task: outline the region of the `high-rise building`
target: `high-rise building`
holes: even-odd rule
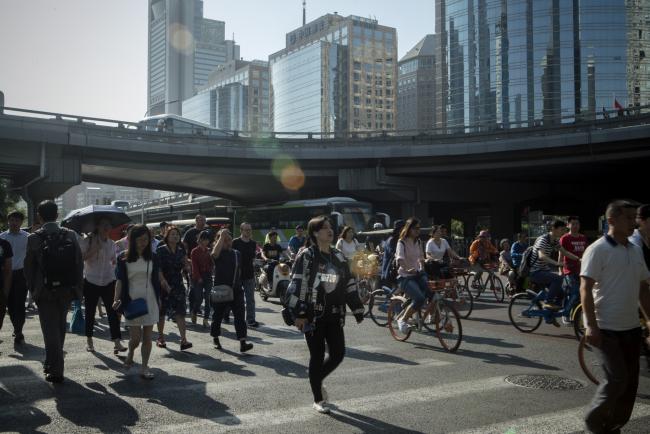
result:
[[[206,84],[210,73],[218,66],[234,59],[239,59],[239,47],[234,41],[225,39],[225,22],[203,18],[203,0],[149,0],[148,83],[148,91],[147,112],[149,116],[166,113],[182,115],[182,101],[194,95],[200,87]]]
[[[521,126],[552,125],[582,119],[594,119],[602,109],[612,110],[616,101],[623,106],[650,104],[650,63],[647,58],[650,41],[650,0],[579,0],[570,1],[496,0],[436,0],[436,32],[438,37],[436,51],[436,123],[450,131],[480,131]]]
[[[285,48],[269,57],[271,80],[271,110],[272,130],[280,132],[319,132],[330,133],[356,131],[395,130],[396,124],[397,35],[395,28],[380,25],[377,20],[353,16],[343,17],[335,13],[325,15],[287,34]]]
[[[192,119],[208,124],[216,128],[249,132],[253,133],[270,131],[270,122],[269,73],[268,62],[257,60],[250,61],[234,60],[218,67],[210,75],[207,83],[195,96],[183,101],[183,116]]]
[[[436,124],[435,97],[435,59],[436,35],[431,34],[426,36],[420,41],[398,62],[397,117],[397,130],[428,130],[435,128]]]

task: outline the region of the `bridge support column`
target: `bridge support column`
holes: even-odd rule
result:
[[[518,217],[519,213],[514,202],[493,202],[490,207],[490,229],[493,240],[497,242],[503,238],[508,238],[512,241],[513,234],[519,230],[520,222]]]

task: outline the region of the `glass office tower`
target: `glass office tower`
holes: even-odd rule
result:
[[[436,32],[443,38],[437,49],[442,66],[437,72],[444,85],[437,86],[438,126],[446,126],[451,131],[481,131],[522,126],[551,125],[595,118],[603,109],[612,111],[616,100],[622,107],[650,104],[649,77],[650,71],[646,56],[650,29],[649,0],[438,0],[436,7]]]

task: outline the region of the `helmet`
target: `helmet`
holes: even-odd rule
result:
[[[373,225],[373,230],[379,230],[384,229],[384,227],[382,223],[381,223],[378,222]]]

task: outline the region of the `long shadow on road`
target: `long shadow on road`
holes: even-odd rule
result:
[[[558,367],[541,363],[536,361],[511,354],[503,353],[493,353],[477,351],[466,349],[461,346],[454,356],[459,356],[480,359],[485,363],[489,364],[518,366],[537,369],[559,371]],[[414,346],[420,349],[431,349],[440,352],[448,353],[444,349],[430,345],[421,343],[419,343]]]
[[[357,429],[364,433],[387,432],[393,434],[422,434],[422,433],[411,429],[407,429],[367,416],[342,410],[334,406],[336,411],[329,415],[333,419]]]
[[[367,361],[393,364],[410,365],[417,365],[418,363],[394,355],[376,352],[371,352],[365,351],[352,347],[348,347],[346,350],[346,357]]]
[[[39,392],[25,395],[24,390],[14,390],[20,388],[5,384],[0,389],[0,430],[4,431],[24,433],[29,433],[40,432],[37,428],[47,425],[51,423],[51,418],[41,410],[31,405],[31,403],[39,399],[50,398],[52,394],[51,390],[47,385],[43,384],[38,387]],[[0,378],[3,378],[36,376],[31,370],[23,366],[6,366],[0,368]],[[21,384],[20,389],[24,388]]]

